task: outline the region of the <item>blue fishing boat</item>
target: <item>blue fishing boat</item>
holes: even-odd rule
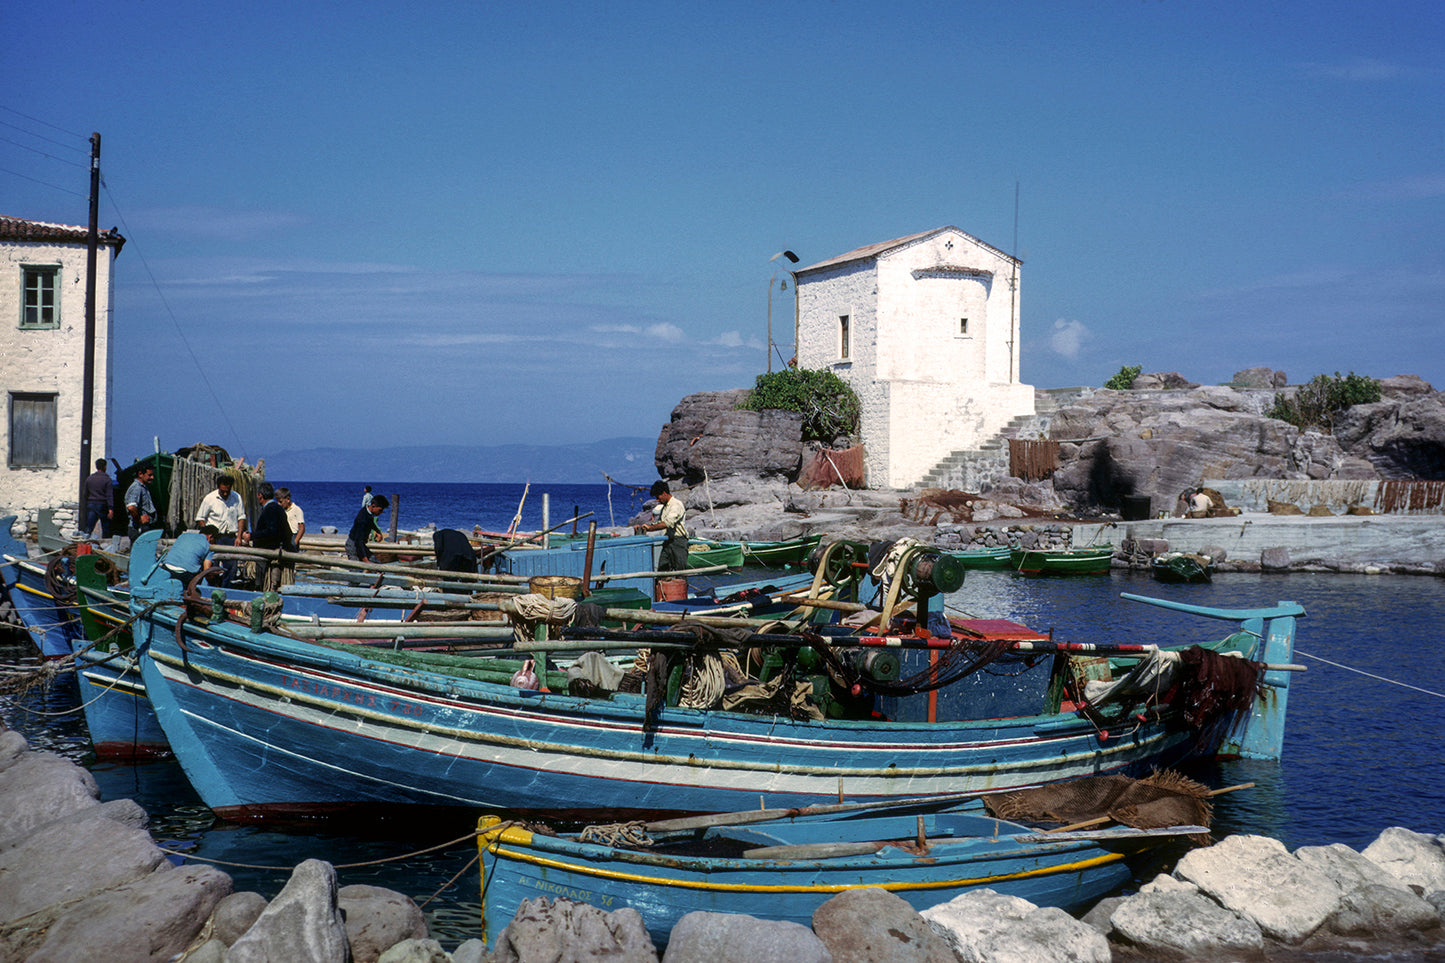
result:
[[[58,550],[32,558],[26,545],[10,533],[17,516],[0,517],[0,570],[4,571],[5,583],[13,605],[43,657],[48,660],[61,659],[71,654],[74,644],[84,637],[83,628],[73,609],[73,586],[67,583],[69,559]]]
[[[676,821],[696,829],[667,830],[664,823],[646,826],[643,847],[615,827],[591,827],[577,834],[534,831],[495,815],[480,820],[483,937],[492,945],[524,900],[555,894],[612,911],[627,907],[637,910],[655,943],[665,945],[673,928],[685,914],[698,911],[740,914],[810,926],[817,907],[843,891],[870,886],[885,888],[921,911],[980,888],[1071,911],[1081,911],[1131,880],[1129,854],[1208,829],[1197,824],[1150,831],[1122,828],[1083,833],[1044,834],[1026,825],[921,800],[877,809],[826,805],[813,811],[755,811]]]
[[[691,651],[664,636],[644,644],[608,641],[603,630],[588,640],[523,642],[476,657],[331,643],[323,627],[271,631],[232,621],[185,618],[178,583],[155,559],[155,542],[144,535],[131,555],[131,603],[145,684],[175,755],[206,804],[225,817],[324,814],[359,806],[462,806],[580,820],[625,816],[811,805],[842,796],[861,801],[1017,787],[1155,763],[1178,750],[1217,752],[1224,733],[1202,746],[1199,729],[1183,722],[1184,704],[1143,701],[1081,710],[1043,702],[1028,714],[1002,718],[901,722],[875,716],[875,695],[893,684],[870,676],[868,653],[837,641],[821,647],[849,665],[826,712],[816,704],[788,705],[789,689],[764,709],[687,708],[656,693],[617,691],[568,692],[569,678],[541,663],[535,689],[511,685],[521,661],[545,652]],[[1256,660],[1288,663],[1299,605],[1284,603],[1270,608],[1235,611],[1195,608],[1189,612],[1239,623],[1237,637]],[[981,632],[928,670],[936,688],[970,667],[984,652],[1011,650],[1024,642]],[[1248,728],[1270,728],[1281,739],[1288,672],[1269,670]],[[386,626],[388,639],[442,630]],[[1042,635],[1026,643],[1068,657]],[[1261,743],[1244,751],[1265,755],[1279,748]],[[1109,723],[1110,711],[1118,712],[1127,725]],[[928,701],[932,693],[918,688],[913,697]],[[1046,656],[1037,671],[1053,671]]]

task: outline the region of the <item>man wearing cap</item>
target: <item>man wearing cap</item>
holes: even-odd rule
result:
[[[651,495],[658,500],[659,506],[653,510],[658,520],[652,523],[638,526],[639,531],[666,530],[667,538],[663,545],[658,564],[658,571],[684,570],[689,567],[688,559],[689,543],[685,522],[685,507],[681,499],[671,494],[669,485],[660,479],[651,486]]]

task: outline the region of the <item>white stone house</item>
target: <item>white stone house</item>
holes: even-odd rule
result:
[[[1034,388],[1019,382],[1020,261],[952,226],[862,247],[795,272],[797,303],[797,363],[800,368],[832,370],[855,389],[861,404],[861,433],[866,452],[868,485],[875,488],[908,488],[952,452],[978,448],[1017,416],[1034,414]]]
[[[0,216],[0,397],[5,407],[0,429],[0,515],[18,514],[23,525],[41,508],[66,509],[56,520],[73,524],[81,480],[108,451],[108,427],[111,400],[112,268],[125,239],[113,231],[100,231],[96,262],[94,378],[90,465],[80,465],[86,320],[87,228]]]

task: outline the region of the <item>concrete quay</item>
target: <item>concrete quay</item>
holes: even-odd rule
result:
[[[1445,576],[1445,517],[1437,515],[1377,515],[1324,517],[1246,512],[1237,516],[1199,519],[1170,518],[1133,521],[1081,522],[1073,524],[1073,545],[1112,543],[1117,549],[1124,539],[1166,541],[1168,551],[1202,552],[1210,555],[1210,549],[1224,549],[1225,561],[1218,568],[1227,571],[1324,571],[1371,574],[1394,573]]]

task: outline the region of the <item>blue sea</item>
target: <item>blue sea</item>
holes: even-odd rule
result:
[[[294,502],[304,510],[308,532],[318,533],[325,525],[347,532],[360,507],[365,485],[370,485],[374,495],[385,495],[397,514],[397,527],[403,531],[432,527],[472,531],[475,526],[487,531],[506,531],[517,521],[516,530],[533,532],[563,525],[558,531],[571,531],[573,517],[586,516],[575,524],[584,533],[590,521],[602,528],[626,526],[648,498],[647,492],[623,485],[509,484],[346,482],[310,482],[271,478],[273,484],[290,488]],[[391,507],[379,518],[384,528],[390,522]]]
[[[947,598],[950,609],[980,617],[1011,618],[1069,641],[1175,642],[1219,637],[1226,624],[1194,619],[1122,599],[1121,593],[1166,597],[1223,607],[1248,607],[1292,599],[1307,608],[1297,635],[1296,661],[1308,667],[1293,679],[1284,754],[1281,762],[1214,762],[1195,766],[1189,774],[1216,788],[1253,782],[1254,786],[1215,798],[1214,834],[1257,833],[1282,839],[1290,848],[1336,842],[1362,849],[1385,827],[1399,825],[1430,834],[1445,831],[1445,781],[1439,776],[1445,733],[1438,721],[1445,706],[1445,581],[1431,577],[1312,574],[1221,574],[1209,585],[1165,586],[1138,572],[1069,579],[1021,579],[1007,573],[971,572],[961,590]],[[398,889],[423,903],[433,934],[449,949],[477,932],[480,907],[475,845],[457,841],[469,827],[394,820],[357,827],[236,825],[217,821],[199,801],[174,762],[140,765],[98,764],[91,756],[74,684],[60,684],[19,704],[0,702],[0,718],[26,735],[33,747],[54,750],[91,768],[105,798],[134,797],[151,815],[154,838],[177,852],[219,861],[241,889],[253,889],[270,898],[281,889],[295,863],[312,856],[336,864],[341,884],[366,883]],[[401,495],[401,527],[507,528],[517,510],[522,485],[372,485],[375,492]],[[621,525],[643,500],[616,486],[551,486],[551,524],[571,518],[574,506]],[[302,483],[289,483],[311,526],[349,521],[360,504],[362,484]],[[522,528],[541,528],[540,488],[533,486],[524,508]],[[0,644],[0,662],[34,661],[33,646]],[[450,842],[433,853],[409,855],[421,849]]]

